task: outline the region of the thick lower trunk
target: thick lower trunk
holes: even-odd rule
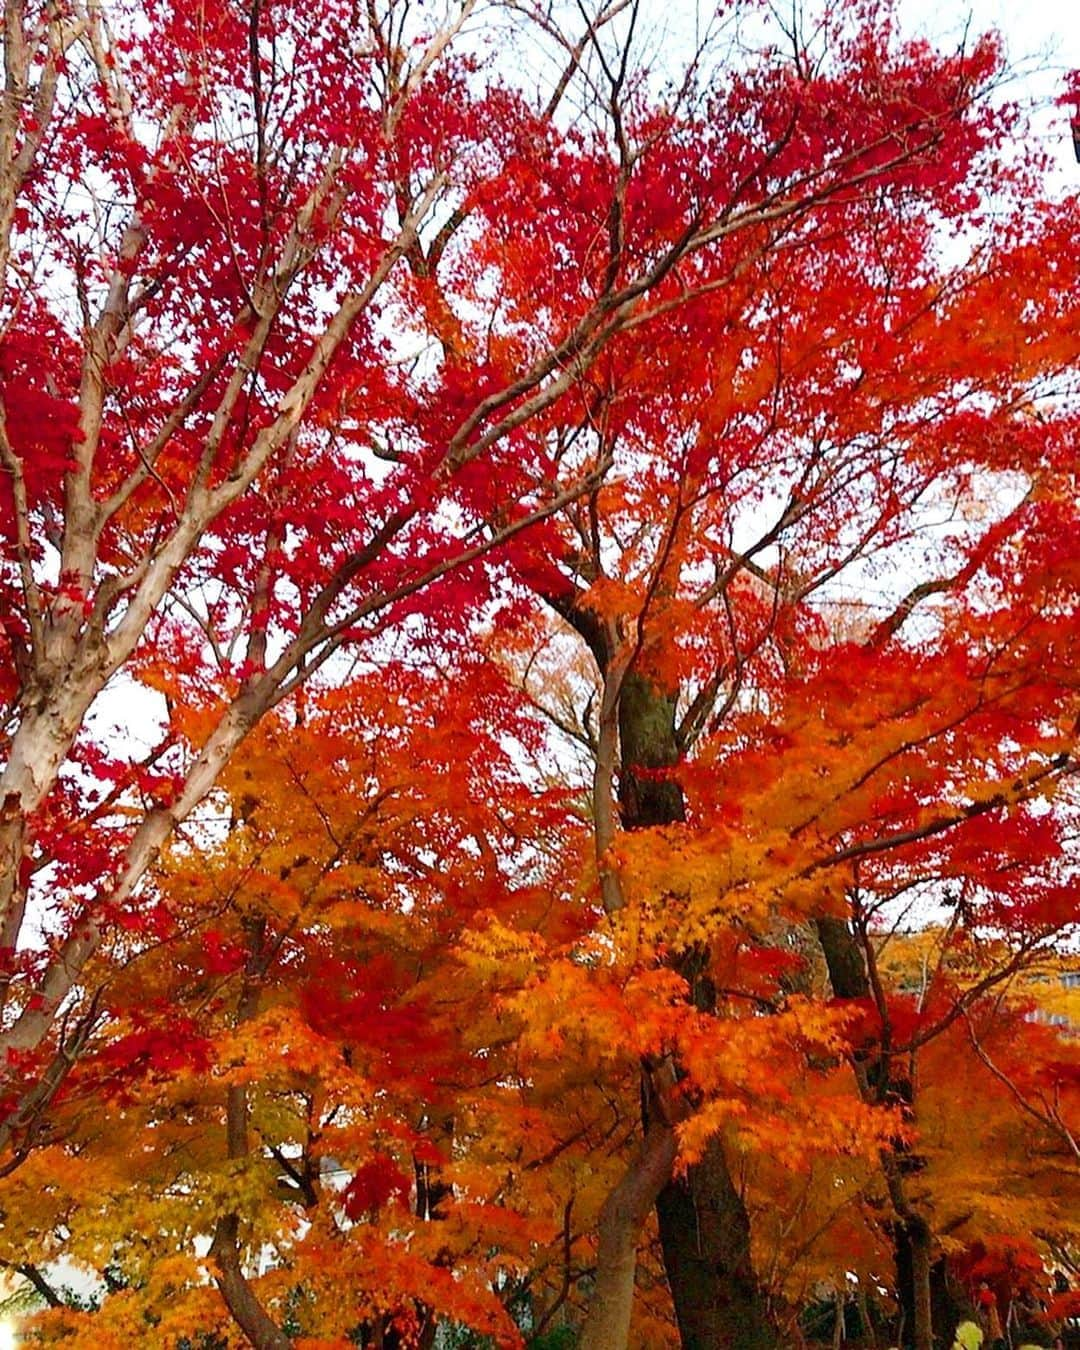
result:
[[[972,1320],[976,1317],[976,1307],[963,1285],[951,1275],[946,1258],[938,1256],[931,1269],[930,1284],[934,1330],[939,1344],[943,1346],[952,1345],[956,1329],[963,1321]]]
[[[599,1218],[597,1259],[594,1287],[578,1350],[627,1350],[634,1294],[637,1253],[642,1228],[663,1187],[670,1177],[677,1150],[674,1132],[667,1124],[656,1120],[649,1128],[632,1162],[604,1203]]]
[[[839,999],[868,998],[870,994],[869,982],[861,949],[846,921],[838,917],[828,916],[816,920],[815,926],[825,959],[833,994]]]
[[[446,1216],[443,1210],[444,1203],[452,1199],[454,1191],[452,1183],[446,1181],[438,1168],[429,1163],[414,1161],[414,1171],[416,1192],[415,1213],[420,1221],[443,1222]],[[416,1307],[420,1323],[415,1342],[415,1350],[432,1350],[435,1344],[440,1318],[435,1308],[419,1302]],[[441,1136],[446,1157],[452,1156],[455,1127],[454,1116],[449,1114],[438,1121],[436,1129]],[[436,1256],[436,1264],[443,1264],[443,1256]]]
[[[905,1231],[911,1255],[913,1335],[913,1350],[934,1350],[931,1289],[932,1239],[928,1225],[920,1219],[913,1219],[906,1224]]]
[[[718,1138],[680,1180],[669,1180],[658,1197],[657,1212],[664,1262],[684,1350],[770,1350],[779,1344],[769,1324],[766,1306],[755,1278],[750,1255],[750,1224],[742,1196],[732,1180],[722,1142]],[[664,772],[677,765],[680,755],[675,732],[676,698],[632,670],[624,679],[619,704],[621,765],[619,794],[624,828],[637,829],[676,823],[686,818],[681,786]],[[701,951],[678,952],[673,963],[687,980],[692,1001],[703,1011],[715,1011],[715,995]]]
[[[714,1139],[699,1162],[682,1177],[668,1182],[656,1202],[665,1266],[673,1295],[683,1350],[772,1350],[780,1345],[754,1274],[750,1248],[750,1225],[743,1199],[732,1180],[721,1139]]]
[[[963,1290],[950,1279],[946,1261],[940,1257],[935,1259],[926,1239],[912,1239],[907,1227],[899,1226],[894,1241],[898,1291],[905,1346],[931,1344],[936,1347],[951,1345],[958,1325],[964,1321],[977,1320],[977,1310]]]
[[[675,733],[676,697],[665,692],[646,678],[631,670],[623,678],[619,699],[620,778],[619,797],[623,823],[628,830],[672,824],[686,819],[681,785],[665,773],[679,763],[680,755]]]

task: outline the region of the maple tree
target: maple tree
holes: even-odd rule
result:
[[[588,832],[571,783],[538,794],[520,758],[545,754],[544,735],[492,663],[473,657],[457,674],[476,701],[439,673],[392,665],[308,704],[301,724],[276,717],[247,742],[221,780],[233,804],[219,849],[197,837],[172,851],[155,881],[158,902],[177,927],[167,943],[122,942],[107,954],[109,1030],[72,1070],[45,1137],[0,1191],[7,1219],[0,1258],[40,1273],[61,1255],[106,1274],[107,1290],[97,1311],[58,1307],[35,1318],[38,1335],[81,1335],[100,1345],[152,1334],[166,1344],[197,1333],[228,1337],[228,1312],[212,1295],[205,1243],[228,1210],[274,1259],[245,1282],[289,1338],[432,1333],[438,1316],[517,1340],[502,1304],[510,1273],[528,1292],[532,1327],[559,1304],[574,1325],[589,1308],[590,1232],[635,1137],[635,1067],[667,1047],[686,1064],[702,1097],[682,1126],[685,1158],[698,1157],[720,1120],[732,1122],[758,1269],[772,1309],[801,1307],[811,1280],[843,1268],[878,1283],[889,1252],[875,1155],[901,1123],[861,1114],[843,1052],[867,1033],[807,996],[821,993],[821,970],[781,1009],[797,956],[751,941],[744,925],[715,932],[710,970],[732,1004],[772,1013],[710,1025],[682,1004],[678,982],[641,966],[641,928],[632,964],[608,969],[590,934]],[[958,1260],[1007,1218],[1069,1247],[1072,1193],[1039,1163],[1041,1143],[972,1053],[960,1084],[970,1022],[956,1017],[936,1075],[920,1050],[920,1203],[930,1200]],[[975,954],[942,931],[907,940],[878,934],[880,976],[897,991],[939,980],[934,1016],[951,1007],[947,991],[1010,961],[1008,951]],[[985,1035],[981,1002],[965,1010],[1000,1071],[1016,1075],[1007,1023]],[[1037,1087],[1037,1038],[1065,1065],[1068,1052],[1045,1026],[1029,1022],[1021,1082]],[[249,1144],[232,1157],[225,1103],[242,1087]],[[639,1307],[631,1344],[667,1344],[664,1321],[642,1323]],[[992,1143],[971,1129],[971,1100],[987,1103],[988,1087],[999,1105],[984,1114]],[[908,992],[889,1004],[897,1031],[915,1026]],[[498,744],[515,706],[519,751]]]
[[[457,571],[418,611],[457,613],[478,588],[476,563],[588,485],[559,466],[539,418],[566,396],[579,403],[586,372],[617,331],[649,321],[648,295],[684,263],[767,215],[796,216],[846,183],[849,156],[832,156],[772,184],[719,172],[719,145],[659,204],[607,142],[608,122],[627,134],[619,98],[589,132],[566,136],[556,116],[617,4],[586,20],[553,93],[538,106],[484,70],[482,55],[454,48],[476,6],[465,2],[441,23],[394,5],[360,19],[346,3],[314,16],[306,6],[151,6],[141,15],[49,3],[5,10],[6,78],[3,183],[6,399],[4,415],[6,732],[2,822],[4,947],[15,949],[39,874],[68,892],[56,953],[22,958],[8,984],[18,1014],[4,1032],[4,1049],[30,1053],[42,1045],[109,923],[124,911],[161,845],[211,790],[220,769],[257,720],[345,648],[409,619],[415,596]],[[156,662],[177,663],[219,691],[220,715],[198,744],[182,743],[167,722],[145,763],[127,764],[104,749],[90,717],[109,681]],[[508,304],[504,279],[529,247],[557,288],[525,325]],[[643,109],[633,131],[655,151],[684,132],[678,107],[658,126]],[[425,361],[424,333],[432,322],[447,345],[473,343],[477,362]],[[117,802],[142,792],[145,805],[133,828],[114,829]],[[859,170],[905,151],[885,126]],[[610,220],[603,257],[593,248],[596,222]],[[433,282],[439,273],[462,315]]]
[[[169,942],[144,949],[121,943],[97,959],[113,969],[106,994],[110,1023],[73,1069],[51,1115],[51,1130],[0,1190],[6,1222],[0,1258],[41,1275],[61,1257],[103,1274],[100,1307],[56,1306],[33,1320],[45,1340],[76,1334],[107,1345],[143,1331],[167,1344],[198,1333],[227,1336],[230,1312],[253,1341],[415,1335],[426,1345],[440,1316],[519,1343],[500,1291],[524,1282],[533,1329],[566,1310],[579,1318],[596,1216],[637,1131],[634,1086],[638,1057],[674,1039],[699,1058],[698,1075],[708,1098],[753,1111],[756,1137],[790,1158],[844,1146],[872,1154],[877,1128],[845,1107],[837,1028],[807,1007],[743,1028],[738,1040],[702,1024],[666,974],[603,968],[580,894],[588,834],[566,791],[540,795],[491,736],[513,691],[475,660],[465,671],[481,708],[412,671],[390,667],[309,707],[304,723],[264,722],[222,777],[237,810],[220,849],[177,847],[159,870],[158,901],[177,927]],[[791,1038],[830,1057],[833,1103],[789,1090],[806,1070]],[[242,1224],[247,1247],[275,1253],[259,1273],[231,1267],[218,1236]],[[640,1308],[635,1334],[660,1345],[663,1319],[643,1330]],[[282,784],[283,792],[251,797],[252,781]],[[784,1054],[791,1072],[762,1074]],[[216,1268],[224,1306],[208,1283]],[[808,1144],[810,1111],[819,1139]]]
[[[943,1329],[933,1280],[988,1274],[1003,1308],[1041,1288],[1035,1266],[1076,1242],[1066,1216],[1075,1174],[1075,1061],[1059,1036],[1025,1021],[1014,989],[1075,924],[1076,576],[1077,198],[1049,201],[1018,110],[991,98],[1003,59],[992,37],[950,54],[901,38],[885,5],[857,3],[748,43],[733,4],[672,83],[642,62],[644,13],[630,0],[586,10],[287,3],[104,5],[15,0],[4,8],[6,83],[0,132],[4,395],[0,424],[5,732],[2,786],[4,1261],[50,1289],[43,1267],[63,1256],[101,1273],[107,1292],[93,1313],[58,1305],[38,1320],[44,1337],[250,1340],[255,1345],[432,1343],[440,1318],[511,1343],[563,1324],[587,1345],[787,1345],[815,1276],[890,1286],[918,1350]],[[898,906],[933,904],[953,917],[930,936],[916,994],[887,934]],[[506,25],[556,56],[556,75],[539,94],[499,72]],[[103,720],[137,686],[154,698],[152,741],[142,759]],[[987,1117],[962,1154],[958,1064]],[[1067,1167],[1061,1192],[1045,1190],[1037,1159],[1047,1147]],[[1004,1143],[997,1190],[972,1182],[983,1157]]]
[[[1076,201],[1033,215],[1021,200],[993,243],[950,266],[935,249],[957,211],[968,217],[979,170],[951,152],[921,198],[907,181],[902,213],[887,192],[836,210],[828,232],[816,220],[782,252],[746,250],[738,277],[697,298],[643,350],[614,342],[590,419],[613,448],[611,478],[553,523],[520,544],[526,578],[591,649],[601,680],[577,726],[595,748],[597,845],[606,909],[621,914],[631,884],[640,904],[663,904],[655,941],[703,998],[713,998],[706,949],[727,889],[760,941],[773,919],[812,920],[822,940],[836,994],[877,1001],[886,1061],[880,1081],[862,1085],[866,1100],[907,1099],[911,1085],[891,1077],[893,1012],[868,963],[866,915],[907,892],[929,896],[962,880],[964,925],[1003,924],[1017,943],[1002,969],[983,971],[989,988],[1076,919],[1066,872],[1077,708],[1067,653],[1075,615],[1074,408],[1069,396],[1075,363],[1070,264],[1041,291],[1045,260],[1064,257]],[[651,1131],[612,1208],[612,1270],[619,1269],[625,1310],[632,1266],[625,1257],[654,1197],[670,1216],[667,1269],[684,1334],[694,1344],[716,1343],[767,1343],[748,1262],[744,1217],[720,1154],[670,1191],[670,1122]],[[907,1265],[916,1342],[930,1345],[929,1272],[933,1233],[906,1193],[903,1158],[885,1154],[901,1264]],[[696,799],[687,798],[710,754],[719,758]],[[766,810],[752,811],[760,783],[776,779]],[[881,606],[851,603],[873,578]],[[610,1323],[597,1332],[597,1345],[620,1339]],[[617,842],[620,829],[643,834],[637,844]],[[965,1004],[949,1002],[942,1032]],[[854,904],[855,933],[842,918]]]
[[[56,1134],[33,1151],[5,1191],[5,1251],[44,1266],[62,1255],[109,1275],[108,1294],[94,1313],[58,1308],[39,1319],[42,1334],[84,1333],[104,1345],[149,1324],[164,1343],[201,1332],[227,1335],[230,1311],[255,1343],[290,1341],[271,1319],[311,1339],[419,1317],[407,1300],[516,1342],[512,1324],[491,1289],[491,1257],[477,1233],[496,1243],[506,1268],[550,1217],[517,1213],[499,1198],[515,1155],[498,1147],[503,1115],[484,1121],[491,1063],[477,1056],[492,997],[482,932],[455,958],[462,922],[522,913],[521,924],[556,933],[576,921],[541,886],[499,887],[502,870],[516,861],[513,829],[550,830],[565,811],[556,801],[522,800],[508,819],[493,802],[493,787],[513,788],[513,767],[469,706],[414,670],[394,666],[319,703],[300,727],[272,719],[246,745],[222,779],[237,809],[218,850],[176,848],[158,879],[159,901],[176,926],[169,943],[133,952],[130,945],[109,951],[109,1035],[74,1067],[55,1115]],[[271,1243],[278,1256],[262,1277],[249,1279],[229,1260],[233,1231],[242,1221],[246,1243]],[[479,1139],[469,1156],[450,1157],[446,1132],[468,1139],[468,1116]],[[483,858],[464,866],[459,851],[473,842]],[[227,1310],[206,1278],[216,1263]],[[450,1177],[471,1197],[451,1206]],[[280,784],[254,798],[252,781]],[[105,1130],[97,1108],[103,1099],[111,1111]],[[417,1230],[406,1217],[413,1189]],[[506,696],[488,680],[488,700]]]

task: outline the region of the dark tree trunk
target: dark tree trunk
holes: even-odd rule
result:
[[[932,1236],[928,1225],[922,1219],[912,1218],[907,1223],[904,1230],[911,1255],[913,1324],[913,1350],[934,1350],[931,1287],[931,1258]]]
[[[940,1344],[944,1346],[952,1345],[956,1329],[963,1321],[976,1319],[976,1308],[966,1289],[950,1272],[947,1261],[940,1257],[934,1264],[931,1271],[931,1292],[933,1323]]]
[[[657,1210],[665,1267],[671,1287],[682,1345],[685,1350],[771,1350],[779,1344],[753,1270],[750,1249],[750,1225],[741,1194],[734,1186],[721,1139],[714,1139],[699,1162],[688,1169],[686,1176],[669,1182],[659,1194]]]
[[[818,935],[826,961],[830,982],[834,995],[838,998],[866,998],[870,996],[870,987],[862,952],[847,923],[839,917],[824,917],[815,921]]]
[[[946,1261],[940,1258],[931,1264],[929,1249],[921,1255],[918,1235],[914,1243],[907,1227],[898,1224],[894,1234],[894,1254],[897,1277],[897,1292],[902,1311],[904,1332],[903,1341],[906,1348],[928,1343],[934,1346],[947,1346],[952,1343],[957,1326],[964,1320],[977,1320],[977,1311],[965,1292],[950,1278]],[[924,1341],[918,1341],[921,1321]]]
[[[628,829],[647,828],[681,822],[686,818],[681,785],[668,775],[680,759],[675,730],[676,699],[631,669],[624,678],[619,699],[620,770],[619,801],[624,827]]]
[[[916,1162],[898,1147],[882,1150],[881,1163],[896,1217],[891,1229],[900,1317],[904,1344],[918,1350],[933,1350],[934,1301],[932,1296],[933,1236],[927,1221],[912,1208],[906,1195],[905,1174]],[[819,918],[816,925],[834,993],[839,998],[868,998],[872,993],[862,951],[848,924],[838,917]],[[891,1082],[888,1060],[866,1060],[859,1081],[864,1098],[880,1104],[891,1092],[910,1102],[911,1083]]]
[[[668,1181],[659,1194],[656,1205],[664,1261],[684,1350],[774,1350],[780,1343],[770,1324],[751,1261],[749,1220],[743,1198],[733,1181],[721,1139],[715,1139],[699,1162],[691,1166],[684,1177]],[[619,801],[624,827],[629,830],[675,823],[685,818],[681,786],[665,773],[676,765],[680,757],[675,733],[676,699],[632,670],[624,680],[619,703],[620,761]],[[704,1010],[715,1008],[715,997],[698,952],[688,950],[673,957],[677,969],[687,978],[695,1004]]]

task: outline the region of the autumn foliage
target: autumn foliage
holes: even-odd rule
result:
[[[0,136],[0,1253],[11,1313],[32,1343],[94,1346],[773,1348],[827,1340],[933,1349],[973,1318],[991,1335],[1045,1343],[1080,1313],[1080,973],[1077,940],[1080,198],[1054,190],[992,33],[944,50],[903,34],[886,0],[795,13],[729,0],[690,38],[633,0],[590,5],[8,0]]]

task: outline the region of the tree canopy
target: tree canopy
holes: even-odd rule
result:
[[[696,14],[693,39],[638,0],[564,4],[324,0],[7,0],[0,136],[0,1255],[21,1329],[38,1344],[301,1347],[772,1348],[822,1341],[934,1349],[963,1327],[1044,1345],[1080,1311],[1080,957],[1077,953],[1080,197],[1054,191],[996,35],[970,33],[951,51],[905,34],[886,0],[780,12],[743,0]],[[1062,130],[1080,100],[1075,77],[1062,89]]]

